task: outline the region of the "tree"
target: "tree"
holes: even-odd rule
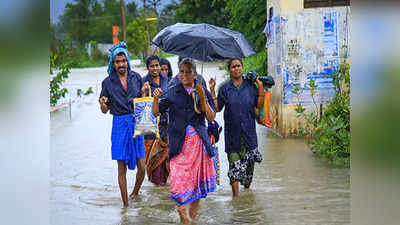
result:
[[[170,4],[166,5],[162,10],[159,17],[158,24],[158,30],[160,30],[168,26],[175,24],[174,15],[174,13],[177,3],[173,0]]]
[[[193,23],[208,23],[214,25],[223,27],[227,27],[229,22],[229,17],[226,16],[225,10],[226,2],[223,0],[183,0],[176,5],[174,18],[176,22]]]
[[[156,17],[158,17],[157,9],[157,5],[160,4],[161,0],[145,0],[151,5],[152,5],[154,10],[156,14]]]
[[[126,15],[125,10],[125,2],[124,0],[120,0],[120,12],[122,28],[123,36],[123,41],[126,42],[126,18],[125,13]]]
[[[128,25],[127,30],[127,40],[128,50],[132,52],[136,55],[141,57],[144,60],[147,55],[148,46],[147,39],[146,23],[144,15],[140,17],[137,17]],[[149,31],[150,39],[155,36],[156,32],[157,34],[156,22],[152,21],[154,22],[148,22]],[[147,16],[153,17],[157,16],[153,13],[152,13]]]
[[[76,4],[67,3],[65,9],[63,16],[61,17],[61,21],[66,31],[71,35],[72,39],[77,41],[80,43],[86,43],[90,39],[87,33],[89,26],[89,19],[92,15],[91,8],[96,1],[90,0],[75,0]]]
[[[265,38],[262,32],[264,28],[266,21],[266,5],[265,0],[225,0],[226,4],[225,11],[229,18],[229,28],[240,32],[253,44],[257,51],[263,50],[265,45]]]
[[[135,2],[131,2],[126,5],[127,13],[127,20],[128,22],[132,20],[136,17],[140,15],[138,10],[138,6]]]
[[[103,7],[100,3],[96,2],[92,7],[92,15],[93,15],[89,21],[89,30],[88,35],[90,36],[90,40],[94,40],[101,43],[111,43],[112,41],[112,36],[111,31],[113,23],[114,22],[110,20],[109,14],[110,16],[111,14],[104,11]],[[112,15],[114,17],[119,15]]]
[[[55,52],[56,48],[57,48],[58,42],[56,38],[55,30],[55,26],[52,24],[51,23],[49,28],[50,38],[50,50],[51,52]]]
[[[91,40],[99,42],[112,43],[112,25],[121,26],[120,7],[120,2],[117,0],[103,0],[101,4],[96,0],[75,0],[75,3],[68,3],[64,12],[61,18],[61,23],[63,28],[72,39],[80,44],[84,44]]]

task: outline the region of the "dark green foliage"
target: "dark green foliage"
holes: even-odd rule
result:
[[[214,25],[223,27],[227,27],[229,23],[229,18],[225,10],[225,6],[226,4],[224,0],[183,0],[176,5],[174,18],[176,22],[189,23],[197,24],[198,23],[206,23]]]
[[[225,0],[226,4],[225,11],[229,19],[229,28],[236,31],[240,32],[252,43],[255,48],[257,52],[262,51],[265,47],[265,37],[263,31],[267,19],[266,14],[266,0]]]
[[[214,25],[231,29],[242,33],[254,46],[257,51],[263,51],[265,44],[265,38],[263,32],[262,34],[266,21],[266,4],[265,0],[188,0],[183,0],[176,5],[174,18],[176,22],[193,23],[208,23]]]
[[[267,55],[265,50],[263,50],[247,58],[243,59],[243,73],[245,74],[251,70],[253,69],[254,70],[260,75],[267,75]]]
[[[308,141],[311,147],[311,150],[319,155],[328,159],[336,165],[350,167],[350,84],[349,65],[345,64],[340,66],[338,73],[332,75],[336,92],[333,98],[325,107],[321,117],[317,114],[313,112],[306,114],[305,109],[301,104],[297,104],[296,111],[299,117],[303,117],[307,124],[306,128],[298,130],[299,135],[304,135],[312,137]],[[309,83],[312,94],[317,86],[313,80]],[[293,93],[299,95],[301,94],[299,88],[295,87]],[[318,113],[318,107],[316,111]]]
[[[81,89],[79,87],[77,90],[77,95],[78,97],[82,97],[82,95],[85,95],[86,96],[90,94],[94,93],[93,90],[94,89],[90,86],[85,92]]]
[[[90,86],[87,91],[83,93],[85,96],[90,94],[94,93],[93,88]]]
[[[62,15],[60,23],[63,29],[73,40],[79,44],[83,44],[89,42],[91,39],[101,43],[112,43],[112,25],[119,26],[121,25],[120,7],[120,0],[104,0],[102,5],[100,1],[92,0],[75,0],[75,3],[69,3],[66,5],[64,14]],[[132,2],[126,5],[126,18],[128,23],[139,15],[136,4]]]
[[[127,29],[127,40],[128,50],[143,60],[147,57],[147,50],[150,42],[157,32],[157,21],[152,21],[146,23],[144,16],[136,17],[136,18],[128,24]],[[156,17],[156,13],[152,12],[151,13],[147,13],[147,17]],[[147,23],[148,28],[149,40],[147,40],[147,31],[146,24]]]

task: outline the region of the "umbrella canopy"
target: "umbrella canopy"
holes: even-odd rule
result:
[[[256,53],[253,47],[245,37],[241,33],[227,29],[208,24],[194,24],[178,23],[167,27],[162,30],[153,38],[152,43],[153,43],[164,51],[184,57],[188,57],[203,61],[213,61],[234,58],[244,58]]]

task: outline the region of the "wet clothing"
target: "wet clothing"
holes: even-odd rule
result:
[[[255,162],[261,162],[262,158],[261,154],[259,153],[257,149],[249,150],[251,151],[246,151],[244,139],[242,135],[241,142],[241,148],[240,152],[233,152],[227,154],[229,163],[229,167],[228,176],[230,180],[231,186],[235,182],[239,182],[247,188],[249,187],[252,181],[254,170],[254,166]]]
[[[121,82],[116,72],[114,72],[103,80],[102,85],[101,94],[100,92],[100,97],[104,96],[108,98],[108,102],[107,104],[110,110],[110,114],[115,115],[119,115],[130,114],[134,112],[133,103],[133,99],[136,98],[141,97],[141,89],[143,85],[142,79],[140,75],[133,71],[129,71],[127,80],[128,86],[128,91],[126,92],[123,87]]]
[[[200,137],[192,126],[188,125],[185,130],[185,139],[180,153],[170,161],[171,178],[170,195],[175,202],[181,205],[189,203],[201,198],[205,198],[209,192],[213,192],[216,188],[216,176],[212,158],[210,158],[205,148],[201,137]]]
[[[247,151],[258,148],[255,121],[255,107],[257,106],[258,90],[253,83],[245,79],[243,79],[242,83],[237,87],[233,84],[232,79],[223,84],[220,89],[217,96],[219,111],[221,111],[225,106],[224,117],[225,126],[224,130],[225,138],[225,150],[227,153],[240,152],[241,148],[241,135],[243,134],[245,147]]]
[[[161,140],[164,142],[162,145],[159,139],[145,140],[146,162],[146,172],[150,181],[156,185],[162,186],[166,185],[169,174],[168,157],[168,137],[166,136]]]
[[[132,70],[131,69],[130,62],[130,58],[128,52],[128,48],[124,41],[117,44],[112,46],[109,50],[110,52],[108,58],[108,67],[107,71],[110,76],[115,70],[113,67],[113,63],[114,57],[120,53],[122,53],[125,55],[128,66],[128,71]]]
[[[104,96],[108,98],[107,104],[113,117],[113,124],[111,136],[111,151],[113,160],[121,160],[125,162],[131,170],[135,169],[137,158],[145,158],[144,145],[144,140],[142,136],[139,136],[133,139],[133,131],[135,122],[133,104],[133,99],[141,96],[142,80],[139,74],[133,71],[129,71],[127,79],[128,86],[128,90],[125,91],[119,78],[116,72],[112,72],[109,76],[104,79],[102,83],[102,87],[100,97]]]
[[[183,144],[185,140],[185,130],[188,125],[192,126],[200,137],[210,157],[214,155],[205,123],[205,113],[197,114],[194,110],[194,102],[192,96],[188,93],[180,82],[179,83],[169,88],[165,96],[159,101],[159,111],[164,114],[169,108],[169,121],[168,125],[169,147],[169,160],[176,156],[181,152]],[[210,92],[203,86],[205,92],[210,106],[215,112],[215,107]],[[196,79],[194,84],[196,86]]]
[[[145,158],[144,145],[144,141],[143,136],[138,136],[135,138],[133,138],[133,132],[135,121],[133,114],[127,114],[123,115],[113,115],[113,124],[111,136],[111,151],[113,160],[120,160],[124,161],[127,165],[129,169],[133,170],[135,169],[137,158]]]
[[[142,79],[142,83],[149,82],[149,84],[151,88],[151,93],[153,93],[156,88],[161,88],[164,93],[163,94],[164,96],[168,89],[168,77],[163,74],[160,73],[160,82],[158,85],[157,83],[153,81],[153,79],[150,74],[148,74],[144,77]],[[160,116],[159,127],[160,133],[160,137],[163,137],[167,135],[168,114],[168,113],[169,112],[165,113]],[[145,140],[149,140],[156,139],[156,135],[154,134],[150,134],[152,135],[145,135]],[[162,95],[161,98],[163,97]]]
[[[168,147],[162,148],[159,144],[160,140],[156,138],[156,134],[144,135],[145,141],[146,162],[147,174],[149,179],[153,184],[162,186],[166,184],[169,175],[168,166]],[[151,90],[152,94],[156,88],[160,88],[164,91],[163,96],[164,96],[168,89],[168,77],[160,72],[159,85],[154,81],[150,74],[148,74],[142,78],[143,83],[149,82]],[[160,137],[163,138],[167,138],[168,112],[165,112],[160,117],[159,125]],[[168,140],[165,141],[168,143]]]

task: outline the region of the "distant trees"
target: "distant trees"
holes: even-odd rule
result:
[[[174,24],[175,23],[174,16],[176,5],[177,3],[173,0],[172,1],[172,2],[164,7],[160,13],[158,23],[158,29],[161,30],[166,27]]]
[[[150,39],[161,29],[177,22],[194,23],[207,23],[242,32],[258,51],[264,49],[265,42],[265,38],[262,32],[266,21],[266,5],[265,0],[183,0],[177,2],[174,0],[169,4],[164,7],[158,15],[156,10],[161,4],[161,0],[143,0],[146,4],[147,9],[145,13],[143,8],[139,8],[136,2],[130,2],[126,5],[127,39],[129,49],[136,54],[143,54],[143,47],[147,47],[146,36],[147,34],[144,17],[158,17],[157,21],[148,22]],[[56,27],[55,31],[61,30],[72,39],[75,44],[84,44],[90,41],[95,41],[99,43],[112,43],[112,37],[111,33],[113,25],[121,26],[120,9],[120,0],[74,0],[74,3],[68,3],[59,23]]]
[[[247,39],[253,44],[257,51],[262,51],[265,47],[265,37],[263,33],[264,28],[267,21],[266,10],[266,0],[225,0],[226,4],[225,8],[225,12],[229,18],[229,23],[228,28],[238,31],[244,34]]]
[[[91,40],[93,40],[102,43],[112,43],[112,25],[121,26],[120,7],[120,0],[102,0],[102,3],[96,0],[75,0],[75,3],[67,3],[64,13],[60,20],[61,25],[66,33],[75,41],[80,44],[86,43]],[[128,23],[138,16],[140,15],[137,6],[135,2],[132,2],[126,5],[127,13],[127,19]]]
[[[183,0],[176,5],[174,18],[176,22],[193,23],[207,23],[212,24],[218,26],[226,27],[229,23],[229,17],[226,16],[225,9],[226,4],[225,0]]]
[[[188,0],[183,0],[176,5],[174,18],[176,22],[195,23],[207,23],[227,28],[238,31],[244,34],[247,39],[251,42],[258,51],[264,49],[265,42],[265,38],[262,32],[266,22],[266,4],[265,0]]]
[[[143,59],[147,56],[147,52],[148,46],[149,48],[146,35],[147,36],[146,24],[145,17],[136,17],[133,21],[128,24],[127,29],[127,40],[128,50],[135,54],[135,55],[140,57]],[[156,35],[157,31],[157,24],[156,20],[155,22],[147,22],[148,24],[149,33],[150,39]],[[147,17],[156,17],[156,13],[151,13],[147,15],[149,16]]]

